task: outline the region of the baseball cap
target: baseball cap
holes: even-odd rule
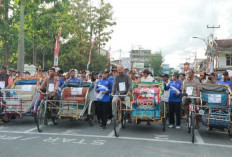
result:
[[[222,75],[229,76],[228,72],[226,71],[225,70],[222,74]]]
[[[174,72],[173,75],[175,76],[179,76],[179,73],[178,72]]]
[[[213,72],[209,74],[212,76],[216,76],[217,75]]]
[[[164,77],[169,78],[169,75],[167,74],[162,74],[161,77]]]

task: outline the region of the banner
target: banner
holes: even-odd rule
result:
[[[92,50],[94,47],[94,45],[95,39],[92,39],[91,47],[90,50],[89,54],[89,58],[87,66],[87,71],[89,68],[89,66],[91,62],[91,58]]]
[[[62,28],[63,24],[62,22],[58,35],[57,36],[54,52],[54,67],[58,67],[58,63],[59,53],[59,44],[61,33]]]
[[[170,66],[168,64],[164,64],[163,67],[163,74],[168,74],[169,76],[170,70]]]
[[[1,0],[0,1],[0,7],[1,5]]]

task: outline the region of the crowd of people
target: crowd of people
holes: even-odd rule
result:
[[[222,77],[220,80],[215,72],[208,75],[205,73],[201,73],[199,78],[195,74],[193,70],[189,70],[185,73],[173,73],[171,77],[167,74],[163,74],[160,76],[154,78],[151,72],[146,68],[142,73],[137,73],[134,71],[130,71],[126,69],[121,65],[120,66],[111,69],[111,71],[105,70],[99,73],[93,72],[87,75],[87,71],[81,71],[80,74],[76,74],[76,70],[72,69],[68,72],[64,74],[63,69],[56,72],[55,68],[50,68],[45,77],[44,73],[39,69],[37,69],[37,72],[34,77],[39,77],[43,79],[43,82],[40,87],[41,90],[46,90],[51,93],[50,98],[53,99],[59,99],[61,95],[61,88],[65,82],[77,82],[90,83],[95,85],[96,99],[97,97],[96,107],[96,111],[98,119],[100,123],[100,128],[105,129],[107,124],[109,124],[116,111],[116,103],[119,98],[119,95],[125,95],[124,100],[130,100],[131,98],[133,88],[140,82],[151,82],[162,83],[161,93],[161,104],[166,104],[168,113],[169,123],[169,128],[173,128],[180,129],[181,125],[181,118],[183,115],[187,115],[188,110],[187,106],[182,103],[182,95],[188,95],[196,97],[200,97],[200,92],[201,84],[205,83],[210,84],[220,84],[227,85],[232,89],[232,84],[229,78],[229,74],[226,70],[222,73]],[[2,66],[0,69],[0,88],[10,88],[12,85],[14,80],[20,77],[27,77],[31,77],[29,72],[26,71],[22,76],[20,76],[20,72],[17,72],[13,70],[9,70],[8,73],[6,67]],[[198,120],[199,116],[197,119],[196,127],[199,127]],[[196,99],[196,103],[199,103],[199,99]]]

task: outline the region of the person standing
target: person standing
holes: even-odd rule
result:
[[[215,73],[211,73],[209,77],[208,78],[207,84],[217,84],[217,75]]]
[[[164,90],[164,86],[162,90],[163,92],[162,91],[161,102],[161,110],[164,111],[164,104],[166,104],[167,116],[168,118],[169,116],[169,103],[170,89],[168,90]],[[170,82],[169,79],[169,75],[168,74],[164,74],[163,73],[162,78],[164,84],[168,84]]]
[[[180,80],[183,82],[185,79],[186,75],[184,73],[180,73]]]
[[[176,125],[176,129],[180,129],[180,113],[181,95],[182,81],[179,80],[179,76],[178,73],[174,73],[172,77],[172,81],[168,82],[170,83],[165,83],[164,81],[164,90],[169,90],[170,88],[169,105],[169,128],[172,128]],[[176,124],[175,125],[175,121],[174,113],[176,113]]]
[[[151,76],[150,75],[150,71],[147,69],[146,68],[143,72],[143,77],[141,78],[141,82],[153,82],[154,80],[155,79]]]
[[[112,87],[110,81],[108,79],[108,72],[106,69],[102,74],[102,79],[97,82],[96,91],[98,93],[97,96],[97,111],[98,116],[101,120],[101,125],[98,127],[102,127],[100,128],[104,129],[106,128],[107,119],[109,114],[108,113],[110,105],[110,94],[112,90]]]
[[[75,75],[75,71],[76,70],[72,69],[68,72],[70,73],[70,78],[65,82],[81,82],[80,79],[76,78]]]
[[[229,79],[229,75],[227,71],[225,71],[224,73],[223,71],[222,78],[222,79],[218,81],[217,80],[217,84],[226,85],[228,85],[232,91],[232,84],[230,80]]]
[[[7,74],[7,68],[5,66],[1,66],[3,67],[0,67],[0,88],[3,89],[9,89],[12,85],[13,84],[13,80],[10,76],[10,75]]]

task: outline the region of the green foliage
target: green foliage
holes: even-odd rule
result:
[[[101,6],[96,6],[92,5],[90,0],[64,0],[60,1],[54,0],[37,0],[29,1],[25,0],[24,25],[25,35],[25,63],[30,64],[36,64],[36,66],[43,65],[45,70],[52,66],[53,66],[53,56],[56,38],[62,23],[63,23],[60,46],[59,67],[65,70],[73,68],[80,70],[86,69],[86,67],[88,60],[88,54],[90,50],[92,38],[95,38],[95,46],[92,52],[92,60],[90,66],[90,70],[100,71],[100,70],[104,69],[107,58],[104,56],[98,56],[99,48],[105,45],[111,39],[112,27],[116,24],[113,19],[112,6],[104,0],[101,0]],[[3,46],[7,44],[9,48],[7,60],[7,64],[12,68],[16,68],[17,62],[17,55],[19,31],[20,4],[20,0],[3,0],[0,9],[0,61],[4,63],[4,55],[7,52]],[[12,12],[12,15],[6,20],[5,15],[7,8]]]
[[[157,53],[155,54],[157,55],[150,57],[149,56],[149,60],[148,63],[153,70],[153,72],[154,76],[158,76],[158,75],[162,74],[162,69],[163,69],[162,65],[164,62],[164,58],[161,51]]]

